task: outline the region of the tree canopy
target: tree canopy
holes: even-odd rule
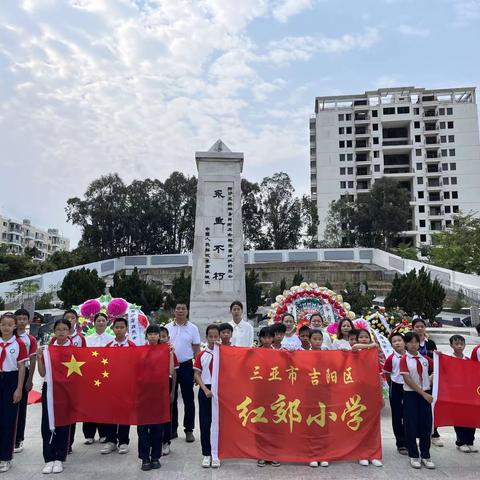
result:
[[[78,305],[89,299],[96,298],[103,294],[105,291],[106,284],[104,280],[99,277],[96,270],[91,270],[84,268],[75,270],[71,270],[65,277],[57,294],[60,300],[62,300],[65,308],[70,308],[74,305]]]
[[[370,191],[353,200],[342,198],[331,203],[323,241],[324,246],[333,247],[349,247],[358,246],[378,248],[388,250],[392,245],[394,240],[400,232],[408,230],[411,213],[409,204],[410,200],[410,193],[396,181],[385,177],[376,181]]]
[[[432,281],[429,273],[423,267],[417,272],[414,268],[406,274],[399,276],[396,274],[392,284],[392,289],[385,299],[385,307],[390,308],[401,307],[408,315],[412,316],[416,314],[428,319],[433,320],[441,312],[446,295],[445,289],[440,284],[437,279]]]
[[[453,225],[444,232],[436,233],[433,238],[433,245],[429,250],[429,257],[432,264],[460,272],[469,273],[480,274],[480,219],[472,215],[459,215],[454,218]]]
[[[141,306],[143,311],[148,314],[153,311],[157,310],[163,305],[164,295],[161,285],[154,283],[147,283],[145,280],[141,279],[137,268],[136,268],[128,275],[125,271],[115,273],[113,281],[113,285],[110,289],[110,293],[115,297],[119,297],[123,298],[129,302]]]

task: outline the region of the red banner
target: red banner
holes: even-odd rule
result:
[[[435,400],[434,409],[434,426],[480,427],[480,363],[456,358],[436,352],[434,359],[434,396]]]
[[[328,351],[299,351],[291,352],[257,348],[220,347],[214,368],[214,381],[218,382],[218,404],[214,404],[212,432],[212,447],[216,450],[218,440],[218,458],[247,458],[294,462],[372,459],[381,459],[380,412],[382,403],[379,376],[378,353],[375,349],[358,352]]]
[[[155,346],[107,348],[49,347],[46,356],[49,409],[53,407],[54,419],[50,419],[55,426],[69,425],[76,422],[87,422],[134,425],[167,423],[170,419],[169,386],[169,365],[170,357],[168,345],[155,345]]]

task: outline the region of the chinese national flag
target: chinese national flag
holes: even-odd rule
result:
[[[54,418],[50,418],[51,427],[67,425],[78,422],[85,422],[132,425],[159,424],[170,421],[169,368],[170,355],[168,346],[163,344],[154,346],[85,348],[73,347],[49,347],[45,354],[45,362],[47,370],[47,384],[49,410],[54,413]]]
[[[434,359],[434,395],[435,399],[434,410],[434,422],[435,426],[480,427],[480,363],[456,358],[436,352]]]

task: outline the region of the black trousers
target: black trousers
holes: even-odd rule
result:
[[[211,447],[210,436],[212,417],[212,398],[207,398],[203,390],[200,387],[198,394],[199,414],[200,430],[202,453],[203,456],[211,456]],[[209,389],[211,389],[211,385],[204,385]]]
[[[69,440],[69,449],[71,450],[74,442],[76,429],[76,424],[72,424],[70,425]]]
[[[390,387],[389,396],[389,400],[391,408],[392,424],[393,431],[395,436],[397,449],[406,447],[405,436],[404,414],[403,399],[404,390],[403,385],[392,381]]]
[[[175,388],[175,393],[172,411],[172,433],[176,433],[178,428],[178,386],[180,385],[184,406],[184,419],[183,424],[185,432],[193,432],[195,420],[195,410],[193,386],[194,386],[194,377],[193,364],[191,360],[180,363],[178,370],[177,371],[177,380]]]
[[[430,404],[419,394],[413,391],[404,391],[403,399],[404,405],[404,415],[406,442],[408,450],[408,454],[410,458],[417,458],[430,459],[430,451],[432,427],[432,409]],[[417,444],[417,437],[419,440],[420,454]]]
[[[41,429],[43,444],[43,455],[45,463],[51,462],[56,460],[64,462],[66,458],[69,444],[70,425],[55,428],[53,432],[50,430],[48,416],[47,393],[47,385],[45,381],[42,390],[42,414]]]
[[[29,376],[29,368],[25,368],[25,376],[23,388],[22,393],[22,398],[18,406],[18,418],[15,443],[16,448],[20,443],[24,441],[24,435],[26,423],[27,408],[28,402],[28,394],[30,393],[26,390],[25,386]]]
[[[129,445],[129,439],[130,425],[117,425],[109,424],[105,425],[106,429],[106,442],[115,444],[119,446],[124,444]]]
[[[138,457],[143,461],[151,461],[160,459],[162,452],[163,430],[163,424],[152,424],[150,425],[145,425],[137,426],[138,440]]]
[[[85,437],[85,439],[94,439],[94,438],[97,431],[98,429],[99,438],[106,437],[106,427],[108,427],[104,424],[101,424],[85,422],[82,426],[82,430]]]
[[[454,427],[457,436],[456,445],[459,446],[465,445],[472,446],[475,440],[475,428],[465,427]]]
[[[171,441],[172,425],[171,421],[170,421],[163,424],[162,425],[162,444],[164,445],[166,444],[170,445]],[[173,385],[173,380],[171,376],[169,379],[169,391],[171,394]],[[170,418],[172,418],[172,412],[173,406],[174,405],[170,404]]]
[[[0,372],[0,461],[8,461],[12,460],[16,431],[18,411],[18,403],[13,403],[13,396],[18,384],[18,371]]]

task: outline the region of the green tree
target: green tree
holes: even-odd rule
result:
[[[96,270],[91,270],[84,268],[69,271],[65,277],[57,294],[60,300],[62,300],[65,308],[70,308],[74,305],[78,305],[89,299],[98,297],[104,293],[106,285],[105,281],[99,277]]]
[[[300,271],[297,271],[294,276],[292,281],[292,285],[300,285],[304,280],[304,278]],[[283,293],[283,290],[282,291]]]
[[[340,247],[352,247],[356,246],[380,248],[388,250],[397,236],[402,231],[408,230],[411,213],[409,204],[410,200],[410,193],[395,180],[384,177],[376,181],[369,192],[359,197],[354,201],[345,197],[331,203],[329,209],[328,219],[325,226],[324,239],[321,243],[323,247],[335,248]]]
[[[472,215],[459,215],[454,218],[453,226],[441,233],[436,233],[433,237],[433,245],[430,249],[430,262],[438,266],[466,273],[480,274],[480,219]]]
[[[40,295],[36,300],[35,304],[35,308],[38,310],[43,310],[52,308],[53,293],[51,292],[45,292]]]
[[[385,306],[388,308],[394,308],[398,307],[404,310],[408,315],[412,316],[416,314],[433,321],[442,309],[446,293],[444,289],[436,278],[432,281],[429,273],[422,267],[418,273],[413,269],[409,272],[401,276],[396,275],[392,283],[392,288],[385,300]]]
[[[311,198],[310,196],[304,195],[301,200],[303,222],[305,226],[304,232],[304,236],[303,245],[307,248],[318,248],[318,226],[319,220],[318,215],[317,204],[316,200]]]
[[[408,222],[411,217],[410,202],[410,195],[408,191],[400,186],[398,182],[390,178],[384,177],[375,181],[373,186],[367,195],[360,197],[356,202],[356,228],[361,246],[381,248],[388,250],[397,236],[402,231],[408,230]]]
[[[329,206],[329,210],[325,227],[323,239],[320,243],[322,248],[333,248],[346,247],[344,248],[355,247],[357,244],[356,221],[356,203],[344,197],[336,201],[331,202]]]
[[[68,200],[66,209],[68,221],[82,228],[82,236],[79,247],[97,252],[98,258],[102,259],[125,255],[138,255],[158,253],[177,253],[191,250],[193,246],[193,238],[196,198],[196,177],[187,177],[179,172],[174,172],[164,182],[148,179],[142,181],[136,180],[129,185],[125,184],[117,174],[104,175],[91,183],[85,192],[84,199],[72,198]]]
[[[285,277],[281,277],[283,278],[277,284],[277,282],[272,285],[268,291],[268,296],[274,301],[276,296],[282,294],[287,288],[287,282]]]
[[[465,295],[464,295],[462,290],[460,289],[457,293],[456,297],[452,303],[451,307],[454,312],[461,312],[464,307],[466,306],[465,301]]]
[[[177,275],[173,280],[171,291],[167,298],[167,306],[171,309],[173,309],[177,303],[185,303],[188,307],[190,303],[191,280],[191,276],[186,276],[183,270],[178,277]]]
[[[30,257],[26,255],[18,255],[10,253],[6,245],[0,245],[0,282],[3,282],[32,276],[38,274],[41,269],[40,262],[34,260]]]
[[[253,249],[261,243],[262,233],[263,214],[260,195],[260,187],[257,183],[253,183],[243,178],[241,181],[242,201],[243,233],[244,231],[244,250]]]
[[[332,283],[328,280],[324,283],[324,285],[323,286],[330,290],[334,290]],[[322,286],[321,284],[320,286]]]
[[[25,247],[24,250],[24,255],[32,259],[40,258],[41,251],[36,247],[34,246],[32,247]]]
[[[140,278],[137,267],[128,276],[125,271],[115,273],[113,281],[113,285],[110,289],[110,293],[115,297],[120,297],[125,299],[131,303],[141,306],[143,311],[148,314],[153,311],[157,310],[162,306],[164,295],[161,286],[157,284],[147,282]]]
[[[252,269],[247,271],[245,276],[246,288],[246,292],[247,314],[249,319],[254,317],[258,307],[261,305],[262,295],[262,289],[259,283],[259,275]]]
[[[344,290],[340,292],[342,294],[344,301],[350,304],[353,311],[358,315],[363,314],[364,312],[372,307],[372,303],[376,295],[374,291],[368,289],[368,285],[365,283],[362,284],[360,283],[351,284],[347,283]]]
[[[416,248],[408,244],[404,243],[400,243],[397,247],[391,249],[394,254],[399,256],[405,259],[416,260],[418,260],[417,252]]]
[[[285,173],[276,173],[271,177],[264,178],[261,184],[261,190],[260,195],[262,207],[264,213],[263,222],[264,226],[263,231],[264,234],[257,247],[261,249],[287,249],[296,248],[300,242],[300,232],[302,224],[301,211],[301,203],[299,199],[294,196],[294,190],[289,176]]]

